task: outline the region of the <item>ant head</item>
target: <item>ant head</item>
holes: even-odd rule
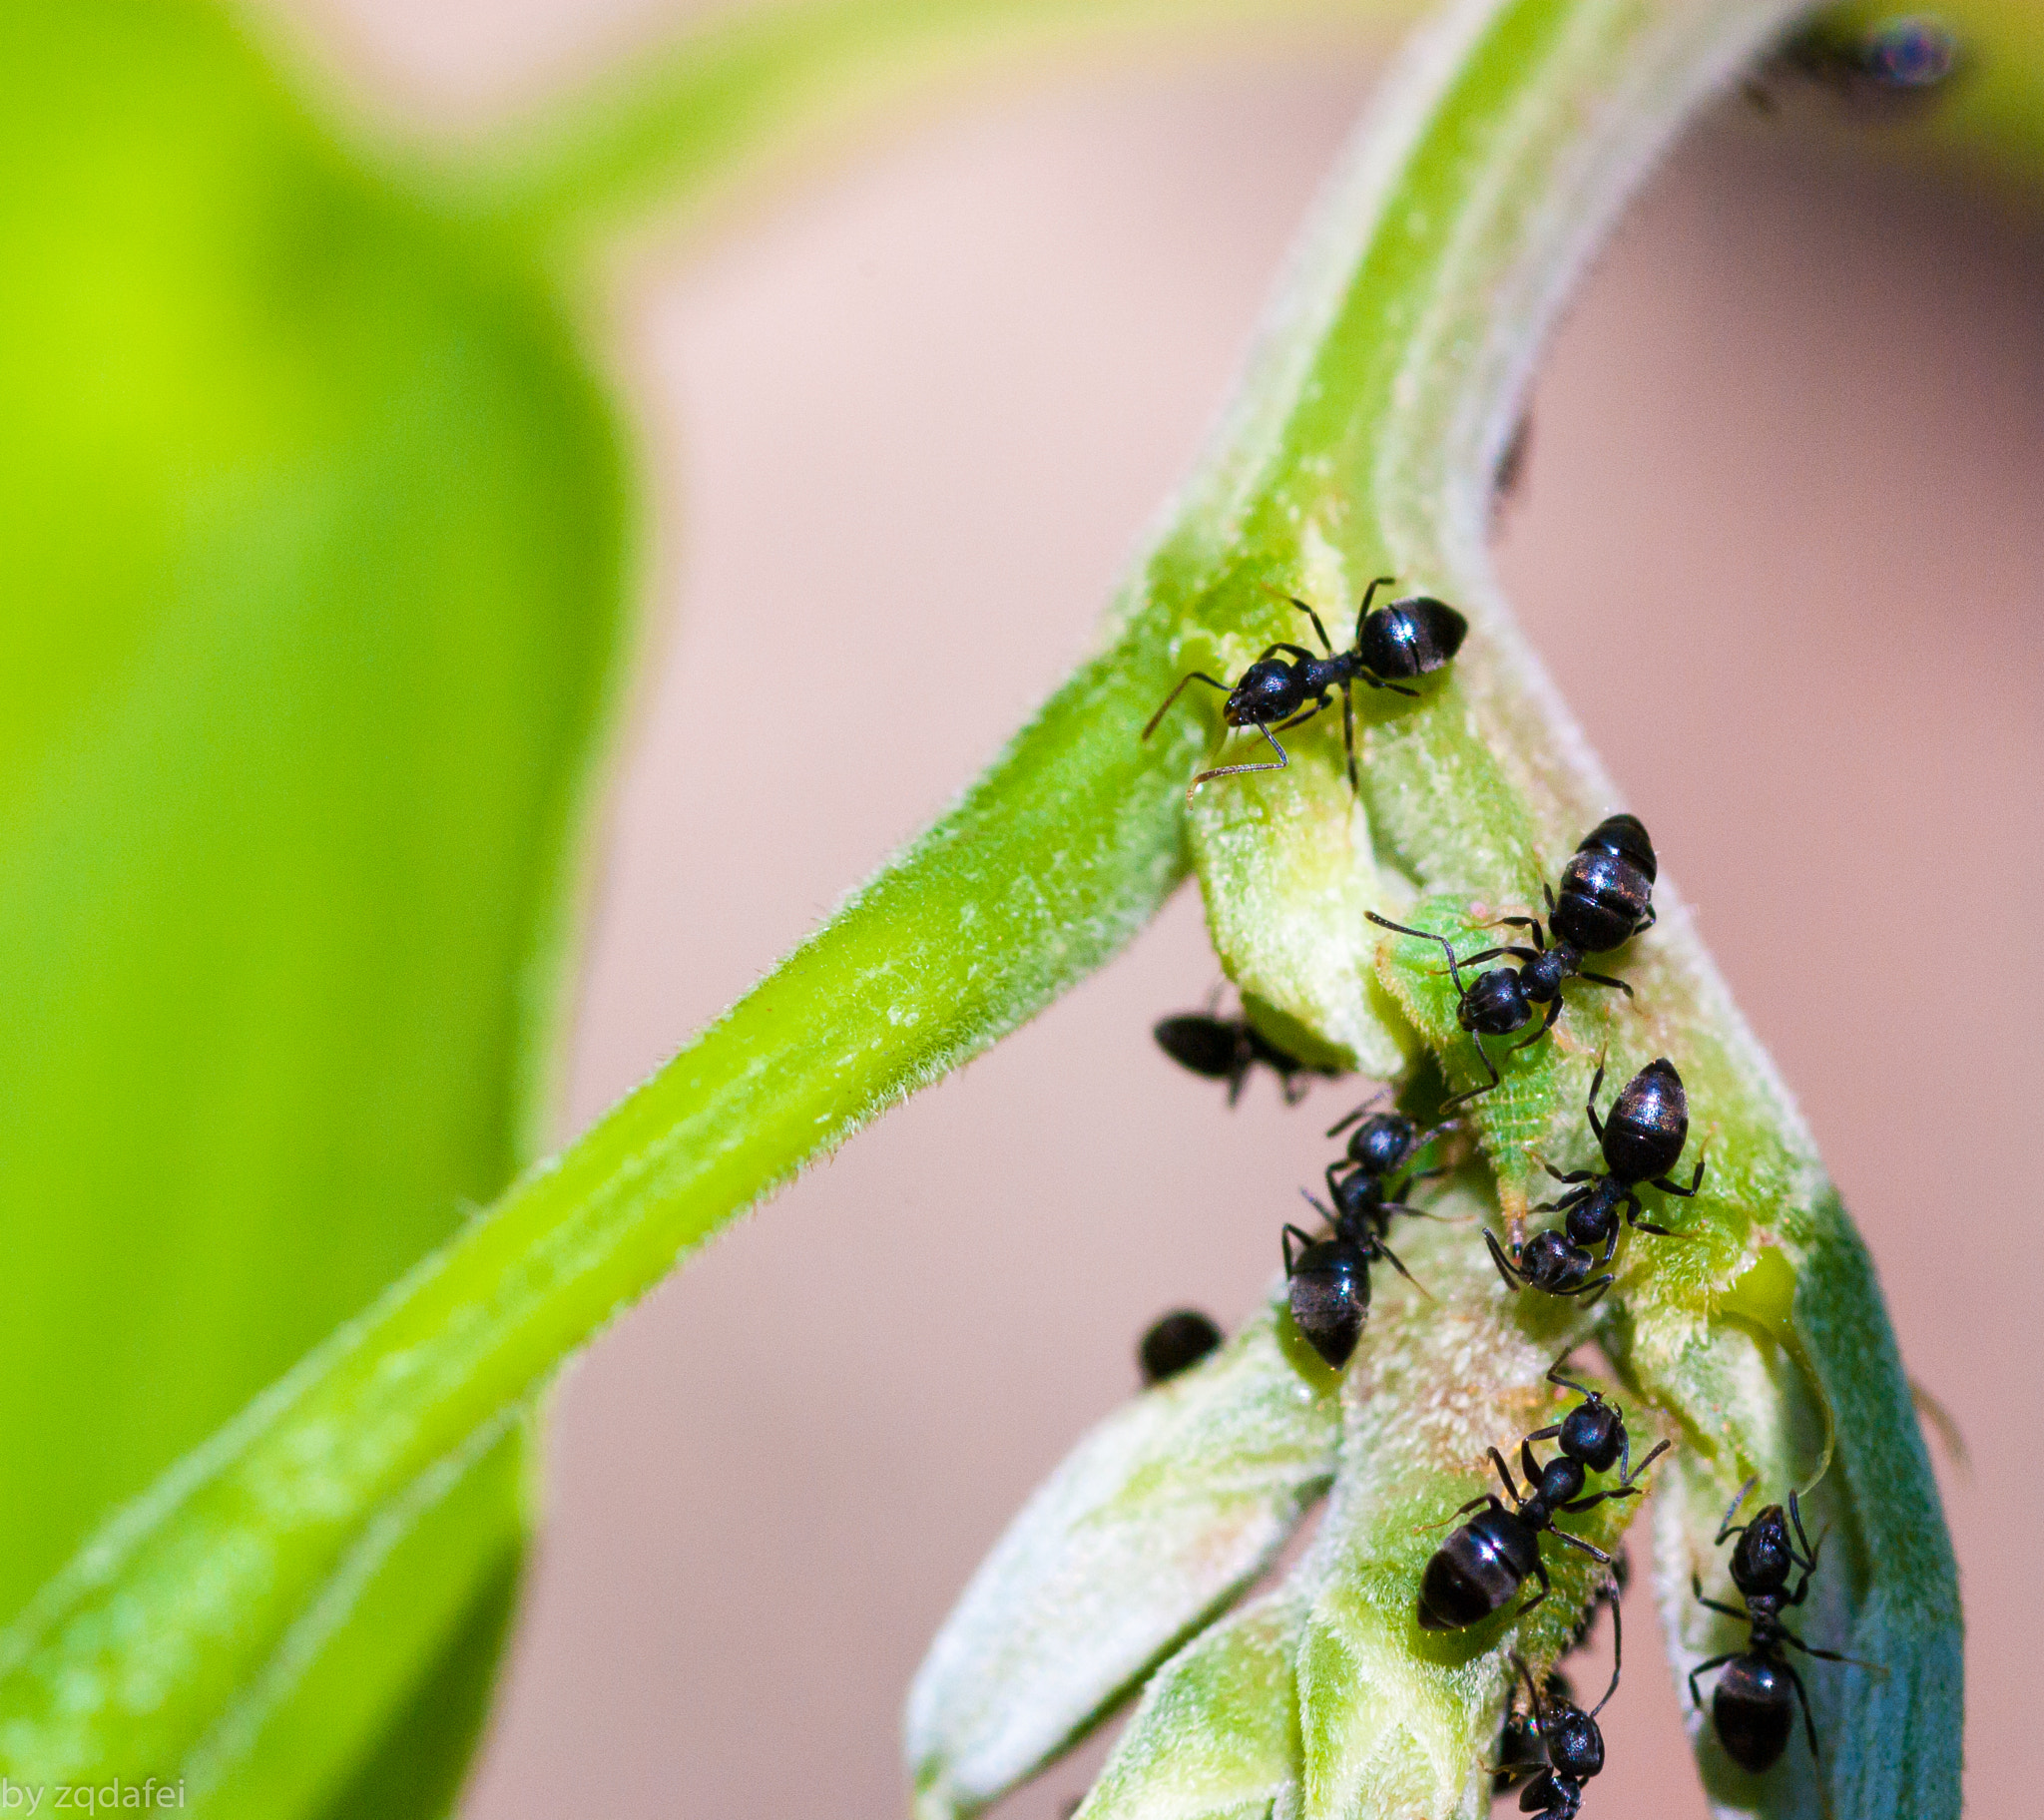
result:
[[[1605,1750],[1600,1728],[1595,1718],[1573,1705],[1550,1707],[1543,1728],[1549,1764],[1554,1773],[1585,1781],[1597,1775],[1604,1766]]]
[[[1749,1601],[1781,1592],[1786,1586],[1794,1562],[1787,1515],[1781,1505],[1768,1505],[1746,1526],[1735,1546],[1729,1568],[1736,1587]]]
[[[1270,724],[1286,718],[1299,707],[1302,695],[1290,664],[1276,657],[1260,660],[1245,671],[1228,695],[1223,712],[1228,725],[1240,727]]]
[[[1354,1128],[1347,1140],[1347,1155],[1366,1173],[1380,1177],[1395,1172],[1410,1155],[1418,1134],[1413,1121],[1392,1113],[1370,1115]]]
[[[1592,1255],[1559,1232],[1548,1231],[1537,1234],[1527,1245],[1519,1267],[1527,1281],[1551,1292],[1562,1292],[1586,1278],[1594,1262]]]
[[[1608,1471],[1618,1461],[1626,1435],[1622,1413],[1616,1406],[1606,1402],[1599,1393],[1592,1392],[1589,1400],[1573,1408],[1561,1423],[1558,1444],[1564,1454],[1580,1462],[1591,1471]]]

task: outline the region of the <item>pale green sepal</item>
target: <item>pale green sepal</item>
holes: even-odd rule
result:
[[[1829,1189],[1821,1191],[1784,1250],[1770,1250],[1725,1300],[1729,1320],[1650,1386],[1696,1430],[1699,1443],[1665,1485],[1657,1526],[1660,1593],[1672,1657],[1704,1780],[1718,1813],[1778,1819],[1820,1812],[1832,1820],[1954,1820],[1960,1810],[1963,1703],[1962,1629],[1956,1574],[1934,1481],[1871,1263]],[[1790,1651],[1814,1715],[1821,1754],[1812,1760],[1799,1723],[1780,1764],[1759,1778],[1738,1769],[1719,1747],[1707,1715],[1714,1677],[1701,1680],[1704,1708],[1692,1706],[1686,1676],[1701,1659],[1745,1646],[1745,1626],[1697,1604],[1691,1577],[1700,1574],[1706,1594],[1739,1605],[1727,1569],[1729,1547],[1714,1542],[1731,1498],[1752,1473],[1761,1479],[1742,1516],[1798,1488],[1804,1522],[1821,1555],[1804,1602],[1788,1611],[1788,1628],[1807,1644],[1853,1656],[1871,1667],[1826,1662]]]
[[[1588,1324],[1580,1306],[1507,1294],[1466,1226],[1406,1224],[1395,1236],[1400,1254],[1432,1300],[1390,1277],[1378,1282],[1370,1324],[1343,1389],[1347,1412],[1339,1479],[1316,1546],[1324,1579],[1301,1641],[1297,1664],[1302,1736],[1302,1813],[1311,1820],[1399,1815],[1437,1820],[1482,1813],[1489,1785],[1479,1766],[1493,1751],[1516,1648],[1536,1669],[1552,1661],[1585,1610],[1605,1572],[1588,1557],[1548,1540],[1542,1544],[1554,1591],[1523,1620],[1511,1610],[1465,1630],[1433,1633],[1417,1623],[1417,1593],[1428,1559],[1458,1521],[1457,1506],[1500,1488],[1484,1450],[1495,1445],[1518,1473],[1518,1438],[1559,1419],[1576,1398],[1545,1382],[1544,1373]],[[1563,1520],[1564,1528],[1609,1552],[1641,1502],[1628,1498]],[[1649,1411],[1626,1403],[1635,1461],[1654,1443],[1655,1423]],[[1474,1210],[1472,1197],[1455,1193],[1438,1203],[1448,1214]],[[1590,1490],[1608,1489],[1615,1475],[1593,1477]]]
[[[1339,1419],[1333,1379],[1269,1307],[1234,1341],[1202,1366],[1138,1397],[1092,1431],[1023,1509],[976,1575],[934,1641],[909,1694],[904,1740],[921,1816],[973,1813],[1040,1768],[1111,1710],[1162,1657],[1234,1599],[1264,1571],[1332,1474]]]
[[[1173,1657],[1152,1679],[1126,1733],[1074,1820],[1265,1820],[1296,1812],[1299,1754],[1294,1658],[1309,1599],[1289,1584],[1211,1628]]]
[[[1416,1039],[1372,971],[1377,930],[1364,919],[1371,908],[1396,916],[1411,888],[1381,876],[1374,858],[1367,810],[1345,775],[1338,710],[1329,709],[1314,726],[1285,735],[1290,762],[1280,774],[1215,780],[1193,797],[1188,824],[1212,939],[1225,968],[1260,1014],[1265,1007],[1326,1045],[1344,1064],[1380,1081],[1402,1077],[1410,1063]],[[1238,732],[1228,746],[1229,763],[1269,759],[1269,747]]]

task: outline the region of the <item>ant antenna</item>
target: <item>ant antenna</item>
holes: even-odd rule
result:
[[[1622,1663],[1621,1593],[1614,1576],[1607,1576],[1605,1585],[1613,1620],[1614,1636],[1614,1665],[1612,1678],[1606,1692],[1589,1714],[1593,1719],[1602,1711],[1618,1687]]]

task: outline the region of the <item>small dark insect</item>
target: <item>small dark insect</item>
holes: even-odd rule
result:
[[[1261,1064],[1278,1077],[1286,1106],[1303,1099],[1311,1077],[1338,1078],[1340,1070],[1300,1061],[1267,1039],[1243,1016],[1226,1020],[1210,1013],[1188,1013],[1165,1018],[1153,1027],[1154,1039],[1170,1058],[1194,1074],[1229,1083],[1228,1105],[1235,1106],[1250,1074]]]
[[[1819,24],[1791,37],[1781,52],[1781,62],[1795,73],[1831,91],[1849,107],[1865,115],[1912,111],[1945,90],[1960,70],[1963,61],[1958,40],[1950,28],[1931,14],[1890,16],[1858,31]]]
[[[1751,1624],[1748,1649],[1719,1654],[1699,1663],[1688,1676],[1694,1704],[1703,1705],[1697,1678],[1712,1668],[1725,1665],[1712,1697],[1712,1716],[1719,1739],[1734,1762],[1753,1773],[1765,1772],[1782,1757],[1792,1727],[1791,1689],[1801,1708],[1811,1755],[1818,1755],[1818,1738],[1800,1675],[1784,1654],[1785,1646],[1819,1659],[1843,1662],[1884,1674],[1876,1665],[1802,1643],[1780,1622],[1784,1607],[1802,1604],[1818,1556],[1802,1529],[1795,1492],[1790,1492],[1787,1515],[1781,1505],[1768,1505],[1747,1525],[1732,1521],[1758,1481],[1750,1478],[1728,1509],[1715,1545],[1738,1534],[1730,1565],[1735,1586],[1745,1601],[1745,1610],[1704,1596],[1700,1577],[1693,1576],[1693,1593],[1705,1607]],[[1788,1591],[1789,1576],[1800,1571],[1793,1592]]]
[[[1548,1173],[1571,1188],[1560,1200],[1539,1204],[1534,1211],[1565,1211],[1565,1231],[1540,1233],[1517,1259],[1508,1259],[1495,1236],[1486,1230],[1485,1239],[1500,1274],[1513,1291],[1523,1282],[1556,1295],[1588,1294],[1593,1301],[1615,1280],[1609,1272],[1593,1279],[1590,1273],[1611,1263],[1623,1223],[1659,1236],[1684,1236],[1647,1221],[1636,1188],[1643,1183],[1684,1198],[1696,1194],[1707,1166],[1701,1157],[1686,1188],[1668,1177],[1685,1147],[1689,1124],[1686,1096],[1678,1071],[1663,1057],[1635,1076],[1616,1096],[1609,1121],[1600,1121],[1595,1104],[1606,1071],[1601,1062],[1590,1088],[1586,1112],[1607,1163],[1605,1172],[1578,1170],[1564,1173],[1547,1164]]]
[[[1282,1247],[1290,1311],[1295,1325],[1328,1365],[1339,1370],[1352,1356],[1366,1322],[1371,1296],[1370,1266],[1380,1257],[1426,1294],[1385,1242],[1376,1212],[1353,1217],[1336,1214],[1301,1189],[1302,1196],[1329,1222],[1333,1235],[1318,1240],[1289,1222],[1282,1229]],[[1382,1208],[1382,1224],[1394,1209],[1386,1203]],[[1295,1259],[1291,1248],[1295,1238],[1301,1247]]]
[[[1514,1048],[1524,1048],[1552,1031],[1564,1008],[1563,984],[1573,978],[1633,995],[1626,982],[1582,968],[1585,956],[1610,952],[1655,924],[1651,895],[1658,864],[1644,824],[1627,813],[1608,817],[1584,838],[1562,872],[1559,897],[1542,882],[1548,908],[1547,940],[1538,917],[1505,917],[1495,925],[1530,929],[1534,947],[1499,946],[1458,959],[1447,938],[1366,912],[1369,921],[1396,933],[1438,943],[1446,956],[1457,995],[1457,1023],[1471,1037],[1489,1078],[1488,1084],[1462,1092],[1443,1104],[1447,1111],[1498,1086],[1500,1076],[1481,1039],[1514,1034],[1532,1021],[1535,1004],[1548,1006],[1543,1024]],[[1503,956],[1521,964],[1484,971],[1465,985],[1460,970]]]
[[[1558,1673],[1549,1674],[1544,1698],[1523,1659],[1513,1654],[1515,1670],[1526,1686],[1529,1708],[1522,1723],[1529,1755],[1498,1767],[1498,1788],[1511,1775],[1531,1772],[1533,1778],[1520,1794],[1519,1811],[1545,1816],[1549,1820],[1573,1820],[1582,1805],[1584,1785],[1604,1767],[1605,1749],[1597,1718],[1617,1689],[1622,1668],[1622,1633],[1618,1588],[1608,1583],[1597,1601],[1611,1603],[1614,1633],[1614,1673],[1603,1697],[1587,1713],[1576,1704],[1569,1683]]]
[[[1178,1309],[1161,1316],[1145,1333],[1139,1345],[1139,1361],[1145,1387],[1154,1386],[1193,1367],[1218,1349],[1225,1337],[1221,1328],[1204,1312],[1193,1309]]]
[[[1493,473],[1491,512],[1494,519],[1505,504],[1514,498],[1522,481],[1530,445],[1531,418],[1529,412],[1522,413],[1497,458]]]
[[[1546,1759],[1538,1734],[1528,1723],[1531,1716],[1515,1704],[1507,1710],[1495,1754],[1494,1796],[1505,1793],[1510,1779],[1524,1766],[1537,1769]],[[1599,1612],[1608,1604],[1616,1614],[1618,1604],[1630,1583],[1629,1556],[1622,1546],[1616,1553],[1611,1573],[1597,1590],[1575,1629],[1559,1653],[1563,1658],[1585,1646]],[[1559,1667],[1549,1669],[1545,1685],[1550,1703],[1562,1706],[1576,1704],[1571,1681]]]
[[[1446,1173],[1444,1166],[1412,1170],[1407,1167],[1435,1138],[1458,1127],[1451,1120],[1422,1133],[1414,1122],[1396,1113],[1374,1113],[1370,1110],[1385,1096],[1381,1093],[1327,1130],[1330,1138],[1350,1130],[1344,1154],[1326,1167],[1325,1180],[1337,1221],[1369,1220],[1381,1237],[1394,1213],[1419,1213],[1403,1202],[1413,1183]]]
[[[1581,1513],[1609,1500],[1643,1495],[1635,1482],[1670,1444],[1663,1440],[1635,1467],[1629,1466],[1629,1443],[1620,1409],[1561,1374],[1560,1360],[1548,1373],[1551,1381],[1582,1392],[1588,1400],[1569,1412],[1561,1424],[1537,1431],[1521,1440],[1520,1465],[1529,1489],[1521,1496],[1502,1457],[1494,1447],[1488,1452],[1513,1506],[1509,1509],[1490,1492],[1460,1507],[1457,1516],[1482,1507],[1478,1515],[1452,1533],[1426,1565],[1418,1597],[1418,1622],[1429,1629],[1463,1628],[1501,1609],[1529,1577],[1538,1579],[1541,1588],[1516,1613],[1522,1617],[1543,1601],[1552,1586],[1537,1541],[1542,1530],[1611,1568],[1614,1558],[1586,1541],[1554,1527],[1556,1515]],[[1626,1461],[1617,1486],[1584,1496],[1588,1471],[1604,1470]],[[1534,1441],[1553,1438],[1561,1451],[1543,1466],[1533,1455]]]
[[[1467,621],[1455,609],[1429,596],[1403,597],[1371,611],[1374,592],[1393,583],[1392,577],[1377,577],[1369,584],[1358,612],[1353,646],[1336,653],[1315,610],[1293,597],[1282,597],[1310,620],[1326,655],[1286,642],[1272,643],[1232,685],[1199,671],[1183,677],[1145,726],[1142,737],[1147,740],[1186,686],[1196,681],[1227,693],[1223,716],[1227,726],[1257,728],[1277,754],[1276,761],[1214,767],[1197,773],[1187,795],[1212,778],[1284,768],[1289,757],[1274,735],[1311,718],[1331,705],[1333,692],[1340,691],[1349,781],[1359,787],[1354,751],[1352,687],[1355,682],[1409,696],[1417,693],[1400,682],[1432,673],[1452,662],[1467,633]]]

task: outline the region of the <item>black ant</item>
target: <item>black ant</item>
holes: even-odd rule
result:
[[[1174,1310],[1162,1316],[1146,1331],[1140,1343],[1138,1357],[1144,1385],[1151,1388],[1192,1368],[1219,1348],[1226,1338],[1221,1327],[1204,1312],[1190,1308]]]
[[[1153,1028],[1154,1039],[1170,1058],[1197,1076],[1229,1083],[1228,1104],[1234,1107],[1252,1070],[1261,1065],[1277,1075],[1286,1106],[1296,1105],[1310,1085],[1303,1077],[1336,1078],[1343,1070],[1297,1060],[1259,1032],[1245,1015],[1226,1020],[1210,1012],[1181,1014],[1161,1020]]]
[[[1791,1690],[1800,1704],[1811,1755],[1818,1755],[1817,1735],[1802,1679],[1784,1653],[1785,1645],[1813,1657],[1882,1671],[1872,1664],[1803,1643],[1780,1622],[1784,1607],[1802,1604],[1818,1557],[1802,1528],[1795,1492],[1790,1492],[1786,1518],[1781,1505],[1768,1505],[1748,1524],[1736,1526],[1732,1520],[1759,1480],[1750,1478],[1729,1507],[1714,1546],[1738,1534],[1729,1569],[1746,1606],[1744,1610],[1704,1596],[1700,1576],[1693,1575],[1693,1593],[1705,1607],[1752,1625],[1747,1650],[1722,1653],[1698,1663],[1688,1676],[1694,1704],[1703,1705],[1697,1677],[1715,1666],[1726,1665],[1712,1696],[1712,1716],[1720,1741],[1733,1761],[1751,1773],[1765,1772],[1781,1758],[1792,1727]],[[1789,1575],[1800,1570],[1793,1593],[1787,1591]]]
[[[1883,21],[1865,29],[1846,29],[1819,23],[1789,38],[1779,55],[1779,63],[1814,84],[1831,90],[1848,108],[1866,117],[1912,113],[1948,89],[1964,64],[1960,44],[1948,26],[1935,19],[1916,14]]]
[[[1418,1621],[1428,1629],[1464,1628],[1491,1615],[1515,1595],[1527,1578],[1537,1578],[1541,1588],[1515,1614],[1521,1618],[1542,1603],[1552,1586],[1539,1549],[1539,1534],[1543,1531],[1611,1568],[1614,1558],[1588,1541],[1553,1527],[1556,1515],[1583,1513],[1606,1501],[1644,1495],[1635,1482],[1671,1444],[1662,1440],[1635,1468],[1629,1464],[1629,1440],[1620,1408],[1561,1373],[1561,1360],[1547,1373],[1550,1381],[1582,1393],[1587,1398],[1556,1425],[1533,1432],[1520,1442],[1520,1466],[1529,1488],[1522,1497],[1500,1452],[1487,1450],[1514,1508],[1487,1492],[1459,1508],[1457,1516],[1476,1509],[1479,1514],[1452,1533],[1426,1564],[1418,1598]],[[1617,1486],[1584,1496],[1588,1473],[1625,1463]],[[1555,1438],[1560,1452],[1543,1466],[1533,1455],[1534,1441]]]
[[[1457,1025],[1470,1034],[1490,1080],[1443,1103],[1448,1110],[1495,1088],[1501,1079],[1481,1039],[1512,1035],[1530,1023],[1537,1003],[1548,1007],[1543,1025],[1514,1048],[1525,1048],[1553,1030],[1564,1007],[1562,984],[1572,978],[1634,995],[1628,983],[1581,967],[1585,956],[1612,951],[1656,923],[1650,894],[1657,875],[1657,861],[1647,830],[1635,816],[1620,813],[1607,818],[1584,838],[1562,872],[1559,899],[1543,880],[1552,945],[1544,938],[1540,918],[1508,916],[1491,925],[1529,928],[1535,946],[1496,946],[1459,959],[1446,937],[1393,922],[1371,911],[1367,920],[1394,932],[1441,945],[1457,992]],[[1521,962],[1520,968],[1493,968],[1465,986],[1459,969],[1502,956]]]
[[[1370,1220],[1380,1235],[1387,1229],[1391,1213],[1419,1213],[1403,1202],[1412,1184],[1447,1172],[1443,1167],[1407,1171],[1394,1185],[1392,1179],[1437,1137],[1457,1128],[1457,1122],[1449,1121],[1422,1133],[1413,1121],[1398,1114],[1370,1112],[1385,1095],[1380,1094],[1326,1130],[1330,1138],[1353,1126],[1343,1155],[1327,1166],[1324,1176],[1337,1221]]]
[[[1541,1754],[1498,1766],[1499,1781],[1513,1774],[1534,1772],[1518,1803],[1521,1812],[1544,1816],[1546,1820],[1574,1820],[1582,1804],[1585,1783],[1601,1772],[1605,1761],[1604,1741],[1596,1719],[1617,1690],[1622,1666],[1622,1632],[1618,1589],[1607,1582],[1596,1602],[1609,1600],[1614,1620],[1614,1671],[1604,1696],[1587,1712],[1577,1706],[1563,1676],[1550,1674],[1545,1698],[1522,1657],[1512,1654],[1516,1675],[1524,1681],[1531,1706],[1522,1727],[1529,1741]]]
[[[1528,1722],[1537,1715],[1522,1713],[1515,1705],[1508,1707],[1498,1741],[1492,1794],[1502,1796],[1513,1776],[1540,1768],[1546,1759],[1537,1725]],[[1630,1582],[1630,1559],[1623,1546],[1615,1554],[1612,1570],[1595,1592],[1580,1620],[1558,1653],[1557,1661],[1584,1647],[1599,1612],[1608,1604],[1613,1610],[1616,1641],[1617,1607]],[[1553,1666],[1544,1679],[1550,1706],[1572,1706],[1576,1704],[1572,1683],[1560,1666]]]
[[[1275,762],[1221,766],[1197,772],[1188,789],[1188,798],[1202,783],[1219,777],[1284,768],[1289,757],[1274,735],[1311,718],[1331,705],[1332,692],[1340,690],[1349,782],[1360,788],[1354,751],[1352,686],[1355,682],[1409,696],[1418,693],[1391,679],[1414,679],[1441,670],[1455,657],[1467,633],[1467,622],[1457,610],[1430,596],[1403,597],[1371,611],[1374,593],[1395,580],[1385,575],[1372,580],[1361,600],[1352,647],[1336,653],[1315,610],[1295,597],[1279,596],[1310,620],[1326,655],[1318,656],[1300,645],[1275,641],[1232,685],[1196,670],[1181,679],[1142,731],[1146,741],[1186,686],[1196,681],[1227,693],[1223,711],[1226,727],[1256,727],[1278,755]]]
[[[1297,1328],[1329,1366],[1340,1370],[1352,1356],[1366,1321],[1371,1297],[1370,1266],[1381,1257],[1416,1287],[1426,1293],[1385,1242],[1381,1226],[1388,1223],[1389,1203],[1356,1216],[1336,1214],[1302,1189],[1302,1196],[1330,1223],[1333,1235],[1318,1240],[1289,1222],[1282,1229],[1282,1246],[1290,1312]],[[1294,1238],[1302,1248],[1295,1259],[1291,1250]]]
[[[1507,1287],[1516,1291],[1523,1282],[1555,1295],[1588,1294],[1593,1301],[1616,1279],[1608,1272],[1592,1279],[1591,1272],[1612,1262],[1623,1220],[1639,1230],[1661,1236],[1683,1236],[1645,1220],[1636,1188],[1644,1182],[1677,1196],[1692,1197],[1698,1190],[1707,1165],[1700,1157],[1687,1188],[1668,1178],[1685,1147],[1689,1122],[1686,1094],[1677,1070],[1663,1057],[1635,1076],[1616,1096],[1609,1120],[1600,1122],[1595,1103],[1606,1071],[1601,1061],[1591,1084],[1586,1111],[1607,1164],[1605,1172],[1578,1170],[1564,1173],[1546,1163],[1549,1174],[1565,1184],[1576,1184],[1560,1200],[1538,1204],[1533,1211],[1565,1211],[1565,1231],[1539,1233],[1517,1260],[1508,1260],[1496,1237],[1486,1229],[1485,1240]]]

